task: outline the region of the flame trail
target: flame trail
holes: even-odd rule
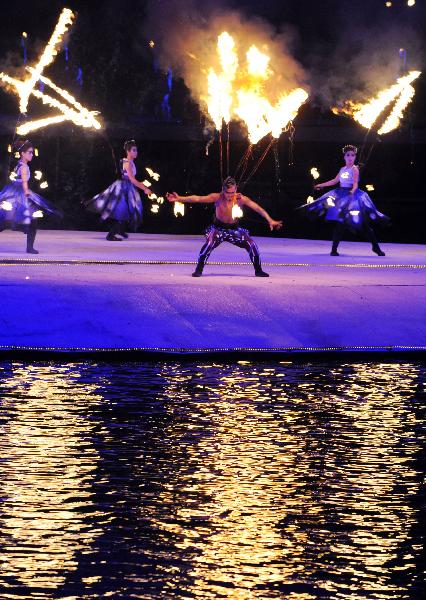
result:
[[[57,53],[57,48],[62,41],[63,37],[75,18],[75,14],[70,9],[64,8],[59,18],[58,22],[52,35],[42,54],[36,67],[32,70],[31,77],[25,81],[20,83],[18,90],[20,98],[20,113],[26,113],[28,104],[29,97],[34,87],[38,81],[44,69],[52,63]]]
[[[372,99],[364,104],[357,104],[349,100],[345,104],[342,108],[334,108],[332,109],[335,114],[343,113],[353,117],[359,124],[368,129],[372,128],[376,123],[387,107],[396,102],[390,114],[383,124],[378,130],[378,134],[384,134],[396,129],[399,125],[404,111],[413,98],[415,91],[411,83],[419,77],[421,73],[420,71],[411,71],[405,76],[398,78],[397,82],[388,88],[382,90]]]

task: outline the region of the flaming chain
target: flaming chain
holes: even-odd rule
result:
[[[36,66],[27,68],[30,74],[29,78],[23,81],[16,79],[2,72],[0,74],[0,80],[15,89],[20,99],[20,112],[24,114],[27,112],[29,98],[31,95],[42,101],[46,105],[59,110],[61,114],[27,122],[17,129],[18,135],[26,135],[32,131],[54,124],[70,121],[79,126],[88,128],[101,129],[101,124],[95,117],[98,113],[94,111],[90,111],[84,107],[68,92],[58,86],[52,81],[42,74],[44,69],[52,63],[57,53],[57,48],[61,43],[64,35],[75,19],[74,13],[69,9],[63,9],[55,29]],[[58,100],[34,88],[39,80],[59,95],[67,104]]]

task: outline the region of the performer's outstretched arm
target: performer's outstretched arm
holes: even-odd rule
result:
[[[314,188],[315,189],[321,189],[321,188],[330,186],[335,185],[339,182],[339,172],[335,178],[326,182],[320,183],[315,185]]]
[[[242,195],[238,195],[238,203],[247,206],[262,216],[266,219],[269,225],[271,231],[275,229],[280,229],[284,223],[281,221],[277,221],[273,220],[267,212],[259,205],[254,201],[247,197]]]
[[[218,193],[212,193],[208,195],[204,196],[195,195],[181,196],[174,192],[171,193],[167,193],[166,196],[169,202],[194,203],[212,203],[216,202],[219,198],[220,194]]]

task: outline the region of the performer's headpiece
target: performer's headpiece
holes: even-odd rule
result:
[[[31,143],[30,140],[24,140],[26,141],[22,142],[23,143],[17,142],[21,144],[17,147],[17,152],[21,152],[24,147],[26,146],[31,147]]]
[[[127,152],[133,147],[136,147],[137,145],[135,140],[133,139],[132,139],[125,142],[123,147],[126,153]]]
[[[356,154],[358,150],[356,146],[352,145],[345,145],[342,149],[343,154],[346,154],[346,152],[351,151],[352,151]]]
[[[229,176],[223,181],[222,188],[224,190],[231,188],[229,187],[237,186],[236,180],[233,177]]]

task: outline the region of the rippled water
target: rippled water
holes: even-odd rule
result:
[[[424,570],[426,410],[425,403],[426,368],[419,363],[304,364],[239,362],[234,364],[172,363],[95,364],[88,362],[69,364],[0,362],[0,599],[205,598],[312,600],[316,599],[425,599]]]

